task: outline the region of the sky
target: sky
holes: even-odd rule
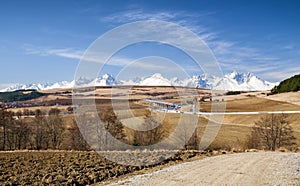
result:
[[[17,83],[25,84],[34,83],[41,83],[73,80],[83,55],[90,46],[100,37],[104,34],[125,24],[141,21],[154,20],[170,22],[181,26],[195,33],[207,46],[211,51],[224,75],[234,70],[240,72],[250,72],[267,81],[276,82],[300,73],[300,16],[299,12],[300,2],[287,0],[277,1],[200,1],[180,1],[154,0],[150,1],[96,0],[55,0],[49,1],[29,0],[23,1],[3,0],[0,7],[0,62],[1,66],[0,81],[0,88]],[[126,72],[127,78],[132,78],[136,76],[148,75],[155,72],[162,73],[166,72],[166,76],[175,76],[179,74],[177,69],[184,68],[189,75],[199,75],[204,72],[193,66],[192,59],[179,49],[165,44],[154,42],[144,42],[125,47],[113,54],[113,56],[103,69],[99,69],[99,74],[109,73],[116,76],[121,72]],[[162,31],[162,35],[169,34]]]

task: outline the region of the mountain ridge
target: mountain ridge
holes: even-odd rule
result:
[[[205,74],[199,75],[194,75],[188,78],[182,80],[177,77],[169,78],[171,79],[165,78],[162,74],[156,73],[147,77],[138,77],[133,79],[127,80],[118,80],[109,74],[105,74],[100,77],[93,79],[83,78],[79,78],[70,82],[64,81],[54,83],[50,83],[40,84],[42,83],[30,84],[25,85],[23,84],[16,84],[7,88],[0,90],[2,92],[6,92],[24,89],[24,90],[28,89],[43,90],[56,89],[71,88],[75,86],[85,87],[90,86],[105,86],[128,85],[155,86],[177,86],[199,88],[218,90],[237,91],[255,91],[270,90],[279,83],[273,83],[263,80],[251,73],[239,73],[235,71],[230,72],[232,73],[226,74],[222,77],[217,77]]]

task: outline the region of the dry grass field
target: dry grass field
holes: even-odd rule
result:
[[[126,86],[122,87],[97,87],[95,91],[91,90],[83,90],[80,96],[85,99],[92,98],[96,99],[96,107],[99,112],[103,111],[103,108],[111,108],[113,101],[115,112],[119,118],[127,126],[134,125],[139,119],[139,123],[143,122],[143,119],[149,107],[149,103],[143,99],[148,98],[180,104],[185,104],[189,101],[192,101],[194,97],[211,95],[211,91],[207,90],[199,89],[176,87],[159,87]],[[213,103],[208,101],[199,103],[199,110],[205,112],[210,112],[212,103],[226,107],[225,112],[245,112],[268,111],[300,110],[300,106],[298,103],[300,99],[300,92],[289,93],[267,96],[267,92],[247,92],[237,95],[230,95],[222,97],[226,101]],[[234,146],[239,143],[242,145],[250,133],[253,125],[262,115],[225,115],[221,128],[214,144],[219,145],[229,145]],[[161,121],[165,129],[166,134],[171,133],[176,128],[181,115],[168,113],[169,114],[156,113],[156,116],[160,115],[159,118],[165,118]],[[59,93],[44,97],[32,101],[42,102],[52,100],[68,99],[72,99],[72,93],[66,94],[58,94],[61,92],[72,91],[70,90],[48,90],[43,93]],[[300,146],[300,114],[288,114],[288,119],[295,131],[298,145]],[[40,109],[43,110],[49,110],[52,108],[56,108],[60,109],[65,113],[68,106],[55,105],[57,106],[32,107],[26,108],[30,110]],[[203,131],[208,123],[207,118],[200,116],[198,121],[199,137],[201,137],[201,131]],[[72,114],[65,114],[63,116],[66,125],[70,125],[73,120]],[[23,108],[10,109],[13,111],[22,111]],[[128,99],[134,100],[127,103]],[[216,99],[221,99],[217,95]],[[130,110],[126,110],[129,106]],[[131,118],[136,117],[136,119]],[[129,136],[128,138],[133,138]]]
[[[300,109],[299,105],[292,102],[289,100],[299,100],[300,96],[300,92],[295,93],[287,93],[282,95],[263,96],[259,93],[252,94],[252,96],[247,96],[248,94],[232,96],[227,96],[230,98],[225,102],[221,104],[226,104],[226,112],[245,112],[268,111],[299,111]],[[256,115],[225,115],[223,120],[222,127],[214,143],[222,145],[229,144],[236,144],[245,141],[250,134],[251,128],[255,122],[259,120],[265,114],[260,114]],[[300,146],[300,114],[288,114],[288,119],[294,129],[294,133],[296,137],[296,143]],[[211,108],[211,103],[207,102],[200,104],[201,111],[209,112]],[[286,99],[289,101],[284,101]]]

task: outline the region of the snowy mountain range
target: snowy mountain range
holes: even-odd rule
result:
[[[176,77],[170,79],[164,78],[162,74],[156,73],[151,76],[147,77],[136,78],[131,80],[116,80],[113,76],[109,74],[105,74],[102,76],[95,79],[80,78],[75,82],[74,80],[70,82],[64,81],[53,83],[39,84],[16,84],[12,86],[6,88],[0,91],[2,92],[13,91],[23,89],[29,89],[44,90],[64,88],[73,88],[76,82],[76,87],[77,86],[104,86],[127,85],[132,85],[155,86],[177,86],[190,87],[210,89],[219,90],[242,91],[269,90],[279,83],[273,83],[263,80],[256,76],[251,73],[239,73],[234,71],[222,77],[217,77],[204,74],[200,75],[196,75],[182,80]]]

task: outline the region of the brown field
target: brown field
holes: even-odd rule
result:
[[[0,183],[7,184],[35,185],[44,184],[65,184],[69,185],[78,184],[90,184],[118,177],[147,167],[142,167],[124,166],[113,163],[103,158],[92,152],[63,152],[47,151],[35,152],[0,152]],[[112,89],[108,87],[98,87],[95,92],[96,107],[99,113],[103,112],[108,108],[112,108],[112,99],[117,103],[115,112],[121,122],[126,125],[124,130],[126,134],[127,141],[133,141],[134,137],[130,126],[135,125],[142,124],[145,116],[149,109],[149,103],[142,99],[149,98],[183,104],[182,110],[189,111],[191,107],[188,102],[194,99],[195,95],[206,96],[210,95],[210,91],[199,89],[189,89],[169,87],[121,87]],[[200,111],[206,112],[210,112],[212,104],[226,105],[226,112],[275,111],[300,110],[300,106],[297,101],[300,96],[300,92],[280,95],[266,96],[266,93],[256,92],[251,92],[238,95],[225,96],[225,101],[215,102],[209,102],[209,100],[199,103]],[[225,115],[220,131],[211,145],[209,149],[221,149],[241,151],[245,150],[247,141],[251,131],[251,127],[259,120],[262,115]],[[158,119],[162,124],[165,136],[171,134],[176,128],[180,119],[184,119],[185,125],[181,130],[184,131],[192,122],[187,115],[178,113],[164,113],[155,111],[151,111],[151,115]],[[67,112],[67,108],[71,105],[61,105],[57,104],[53,106],[25,107],[32,111],[39,109],[46,111],[52,108],[56,108],[60,109],[66,131],[64,132],[65,138],[62,147],[64,149],[69,149],[70,137],[73,131],[68,129],[74,125],[74,117],[72,113]],[[71,93],[63,95],[59,94],[39,98],[30,102],[43,102],[60,103],[62,99],[67,102],[71,101],[72,97]],[[288,119],[294,130],[298,147],[300,146],[300,114],[288,114]],[[201,115],[198,119],[197,132],[198,144],[208,123],[208,118]],[[93,98],[93,91],[83,91],[80,96],[80,99]],[[189,155],[185,155],[179,158],[172,158],[171,162],[175,162],[183,160],[187,160]],[[34,116],[24,117],[27,123],[32,124]],[[48,90],[47,93],[54,93],[71,90]],[[26,108],[15,108],[9,109],[15,112],[24,110]],[[129,104],[130,112],[127,109],[126,104]],[[125,100],[131,99],[129,103]],[[169,163],[168,160],[162,164]],[[293,100],[297,100],[294,105]],[[186,138],[186,143],[190,140]],[[132,117],[138,118],[138,121]]]
[[[189,161],[206,157],[213,155],[218,155],[207,152],[202,152],[188,151],[179,153],[160,163],[152,166],[135,166],[121,165],[107,160],[95,152],[60,151],[53,151],[49,150],[47,151],[24,151],[4,152],[0,152],[0,184],[3,185],[77,185],[88,185],[102,182],[108,180],[112,180],[134,172],[144,172],[151,168],[151,170],[160,169],[163,167],[171,165],[176,163]],[[117,153],[118,156],[122,156],[122,153]]]
[[[97,87],[94,93],[92,89],[83,90],[80,94],[83,98],[95,98],[97,110],[100,112],[105,108],[111,107],[111,99],[117,100],[117,110],[115,110],[119,118],[129,126],[133,124],[131,117],[137,117],[142,120],[150,104],[142,99],[149,98],[176,103],[180,103],[185,104],[188,100],[192,100],[196,96],[210,95],[211,91],[202,89],[198,89],[177,87],[145,87],[139,86],[129,87],[125,86],[123,87]],[[300,110],[300,106],[297,105],[300,98],[300,92],[287,93],[276,95],[266,96],[267,92],[248,92],[237,95],[232,95],[221,97],[226,100],[223,102],[215,102],[212,104],[222,105],[222,106],[226,105],[226,112],[234,112],[271,111]],[[244,143],[251,130],[251,126],[263,115],[225,115],[224,118],[223,124],[215,141],[215,143],[228,144]],[[180,117],[180,114],[167,114],[159,117],[164,117],[163,124],[165,126],[167,133],[172,132],[176,127]],[[288,117],[291,124],[295,131],[298,146],[300,146],[300,114],[289,114]],[[40,98],[34,101],[42,101],[57,100],[58,103],[60,99],[72,99],[72,93],[67,94],[58,94]],[[36,109],[49,110],[52,108],[58,108],[65,112],[68,106],[62,106],[58,105],[56,106],[32,107],[26,108],[33,111]],[[210,112],[212,103],[208,101],[199,103],[200,111],[206,112]],[[200,115],[198,123],[199,132],[205,129],[208,120]],[[73,121],[73,114],[65,114],[63,117],[67,126]],[[54,93],[67,91],[71,92],[71,90],[48,90],[42,92],[49,93]],[[135,100],[128,103],[131,108],[130,114],[125,109],[127,104],[127,99]],[[10,109],[14,111],[22,110],[23,108]],[[216,99],[222,99],[218,96],[215,96]],[[296,104],[292,104],[294,100]],[[158,115],[162,115],[160,112]]]

